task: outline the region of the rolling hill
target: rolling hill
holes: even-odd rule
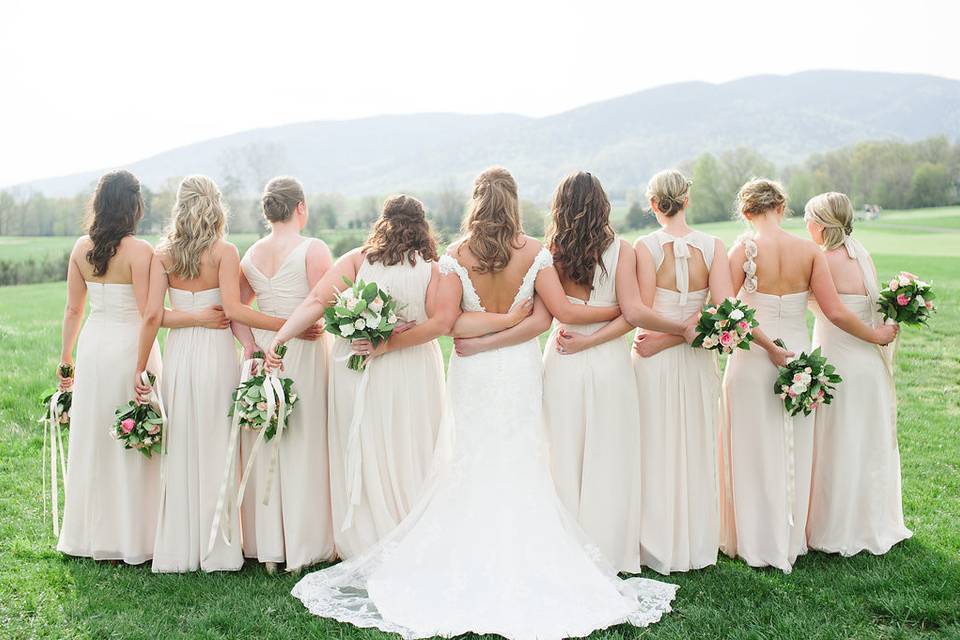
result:
[[[504,164],[516,174],[525,196],[545,198],[559,178],[569,170],[583,168],[598,174],[611,191],[639,185],[655,170],[688,160],[705,151],[716,152],[740,146],[751,146],[779,165],[800,161],[808,155],[868,139],[912,140],[940,134],[956,137],[960,129],[960,81],[924,75],[834,71],[811,71],[785,76],[754,76],[720,84],[690,82],[661,86],[541,118],[506,114],[468,115],[441,113],[381,116],[356,120],[308,122],[242,132],[167,151],[128,166],[153,188],[171,177],[197,172],[222,180],[229,174],[239,178],[249,188],[273,174],[288,173],[300,177],[311,192],[337,192],[349,195],[382,194],[402,189],[429,190],[449,183],[464,189],[477,171],[491,164]],[[101,170],[19,184],[51,195],[72,195],[89,187]]]

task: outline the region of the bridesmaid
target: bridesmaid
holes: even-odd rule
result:
[[[216,508],[229,439],[231,393],[239,381],[238,360],[229,321],[214,329],[186,322],[184,316],[221,304],[220,281],[236,278],[236,249],[223,239],[226,217],[218,188],[207,176],[196,175],[185,178],[179,186],[168,230],[153,259],[149,297],[140,337],[140,345],[135,382],[142,397],[150,392],[140,381],[140,374],[147,366],[147,357],[161,323],[171,328],[165,343],[162,394],[168,418],[167,438],[160,511],[152,568],[156,572],[239,570],[244,561],[239,543],[228,547],[219,536],[208,554],[208,539]],[[233,322],[233,331],[243,344],[248,356],[255,348],[250,328]],[[165,310],[163,305],[168,289],[172,310]],[[233,519],[232,531],[239,532],[239,518]],[[227,254],[234,254],[232,272]]]
[[[797,557],[807,551],[805,532],[808,511],[813,449],[813,416],[788,418],[780,398],[772,390],[777,368],[795,353],[811,350],[805,318],[808,294],[812,290],[825,316],[840,329],[869,343],[886,344],[894,338],[897,330],[893,326],[869,327],[845,306],[838,295],[825,256],[814,243],[786,232],[781,225],[788,200],[781,184],[765,179],[755,179],[742,186],[737,195],[738,212],[753,228],[753,234],[744,235],[732,249],[729,258],[734,290],[742,290],[739,297],[755,310],[761,329],[755,332],[757,349],[735,351],[729,360],[722,385],[727,411],[720,452],[724,466],[721,494],[721,548],[728,556],[739,556],[753,567],[773,566],[789,574]],[[786,351],[771,343],[774,336],[784,340]]]
[[[57,550],[69,555],[139,564],[149,560],[153,553],[159,494],[159,460],[124,448],[109,435],[115,410],[133,398],[134,361],[129,355],[136,351],[142,313],[147,303],[152,246],[133,236],[144,211],[140,181],[128,171],[113,171],[100,177],[90,207],[86,235],[78,239],[70,255],[67,278],[67,297],[62,330],[61,364],[73,364],[72,350],[77,343],[76,381],[60,377],[61,390],[74,384],[64,514]],[[155,342],[148,347],[148,368],[159,375],[161,359]],[[88,292],[90,296],[90,313],[80,332]]]
[[[843,381],[833,402],[817,409],[814,430],[814,449],[810,509],[806,532],[809,547],[850,557],[864,550],[877,555],[885,553],[895,544],[913,535],[904,524],[901,496],[900,458],[897,444],[896,397],[890,362],[879,347],[839,331],[812,300],[815,318],[813,342],[838,369]],[[847,196],[840,193],[825,193],[812,198],[805,207],[806,226],[811,238],[824,250],[829,270],[843,303],[865,323],[876,326],[883,322],[876,308],[879,294],[876,269],[864,246],[852,237],[853,209]]]
[[[623,336],[633,327],[621,317],[611,322],[557,325],[549,336],[544,353],[543,408],[550,442],[552,474],[561,500],[587,534],[619,572],[640,572],[640,464],[641,442],[633,417],[640,414],[636,386],[622,383],[633,378],[630,361]],[[564,292],[571,303],[595,307],[616,306],[620,300],[638,299],[635,254],[628,243],[616,237],[609,221],[610,204],[599,180],[589,172],[576,172],[565,177],[558,186],[553,197],[550,226],[545,243],[552,255]],[[664,321],[658,326],[682,332],[683,324]]]
[[[420,201],[407,195],[395,195],[386,200],[381,214],[363,246],[344,255],[276,335],[270,352],[320,317],[336,291],[344,288],[342,277],[376,283],[399,301],[401,323],[416,323],[415,329],[396,333],[375,348],[370,341],[335,338],[332,352],[334,363],[329,370],[328,415],[332,501],[337,555],[346,560],[364,552],[397,526],[416,502],[430,466],[441,419],[445,384],[443,361],[437,337],[449,332],[457,315],[448,311],[455,305],[438,303],[442,293],[436,243]],[[343,361],[355,352],[369,357],[365,374],[350,370]]]
[[[241,510],[244,555],[257,558],[271,574],[283,562],[290,573],[315,563],[335,558],[330,500],[326,390],[329,347],[321,325],[312,325],[290,342],[284,362],[284,376],[292,379],[299,400],[279,441],[279,460],[270,477],[272,442],[257,456]],[[331,253],[324,242],[300,235],[309,217],[302,185],[292,177],[277,177],[268,182],[262,195],[262,211],[272,231],[249,248],[240,264],[239,279],[221,282],[227,316],[251,327],[257,344],[269,345],[289,314],[298,306],[333,263]],[[241,444],[244,466],[254,438],[249,432]],[[256,298],[259,312],[247,306]]]
[[[642,474],[641,563],[663,574],[697,569],[716,564],[720,533],[716,460],[716,432],[719,415],[720,382],[717,352],[686,348],[678,337],[641,330],[636,336],[633,363],[643,415],[639,425],[643,444],[640,468]],[[716,305],[733,294],[725,246],[719,239],[689,227],[684,216],[689,203],[690,180],[675,169],[657,173],[648,184],[646,195],[661,229],[639,239],[636,244],[640,289],[643,300],[659,313],[677,320],[696,315],[709,299]]]

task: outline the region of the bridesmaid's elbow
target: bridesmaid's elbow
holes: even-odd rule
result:
[[[635,327],[643,327],[647,319],[647,315],[644,308],[640,305],[626,305],[621,308],[621,314],[627,322]]]
[[[243,308],[242,304],[224,302],[223,307],[224,315],[232,322],[242,322]]]
[[[157,328],[161,326],[164,315],[163,307],[158,309],[148,309],[142,319],[145,326],[152,328]]]

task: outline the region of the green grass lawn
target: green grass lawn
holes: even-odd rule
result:
[[[941,310],[929,329],[904,329],[898,364],[899,423],[905,515],[914,536],[881,558],[862,554],[848,559],[813,552],[799,559],[793,574],[751,569],[741,562],[724,559],[714,568],[663,578],[681,586],[671,615],[647,631],[624,626],[595,634],[596,638],[865,638],[960,637],[960,373],[960,224],[960,210],[954,209],[919,219],[903,215],[905,228],[899,233],[885,227],[901,220],[892,214],[876,224],[860,224],[856,233],[874,253],[882,279],[904,268],[935,282]],[[147,567],[126,567],[68,558],[58,555],[41,494],[41,432],[36,422],[38,397],[52,382],[58,351],[64,283],[0,288],[0,440],[0,638],[210,638],[387,638],[387,634],[361,630],[312,617],[288,592],[298,578],[285,575],[269,576],[254,563],[235,575],[152,575]],[[703,227],[730,242],[739,231],[733,222]],[[497,553],[494,547],[476,553]]]

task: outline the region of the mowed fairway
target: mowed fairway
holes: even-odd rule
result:
[[[960,637],[960,387],[960,208],[888,214],[880,222],[859,224],[856,234],[873,253],[883,281],[902,268],[935,282],[940,310],[929,329],[904,329],[898,360],[899,432],[903,469],[904,511],[915,536],[881,558],[862,554],[851,559],[814,553],[801,558],[790,576],[774,570],[755,570],[738,561],[722,559],[715,568],[662,578],[681,586],[672,613],[648,631],[622,626],[594,634],[598,638],[865,638]],[[66,558],[57,553],[41,489],[41,431],[37,422],[37,400],[52,383],[59,347],[59,325],[64,298],[64,283],[0,288],[0,547],[0,638],[285,638],[385,638],[390,636],[314,618],[288,592],[298,577],[285,575],[270,576],[252,562],[238,574],[152,575],[147,567],[127,567]],[[731,242],[742,228],[731,222],[700,227]],[[497,554],[497,547],[474,549],[477,554]],[[789,228],[802,233],[802,222],[793,219]],[[8,251],[3,237],[0,252]]]

